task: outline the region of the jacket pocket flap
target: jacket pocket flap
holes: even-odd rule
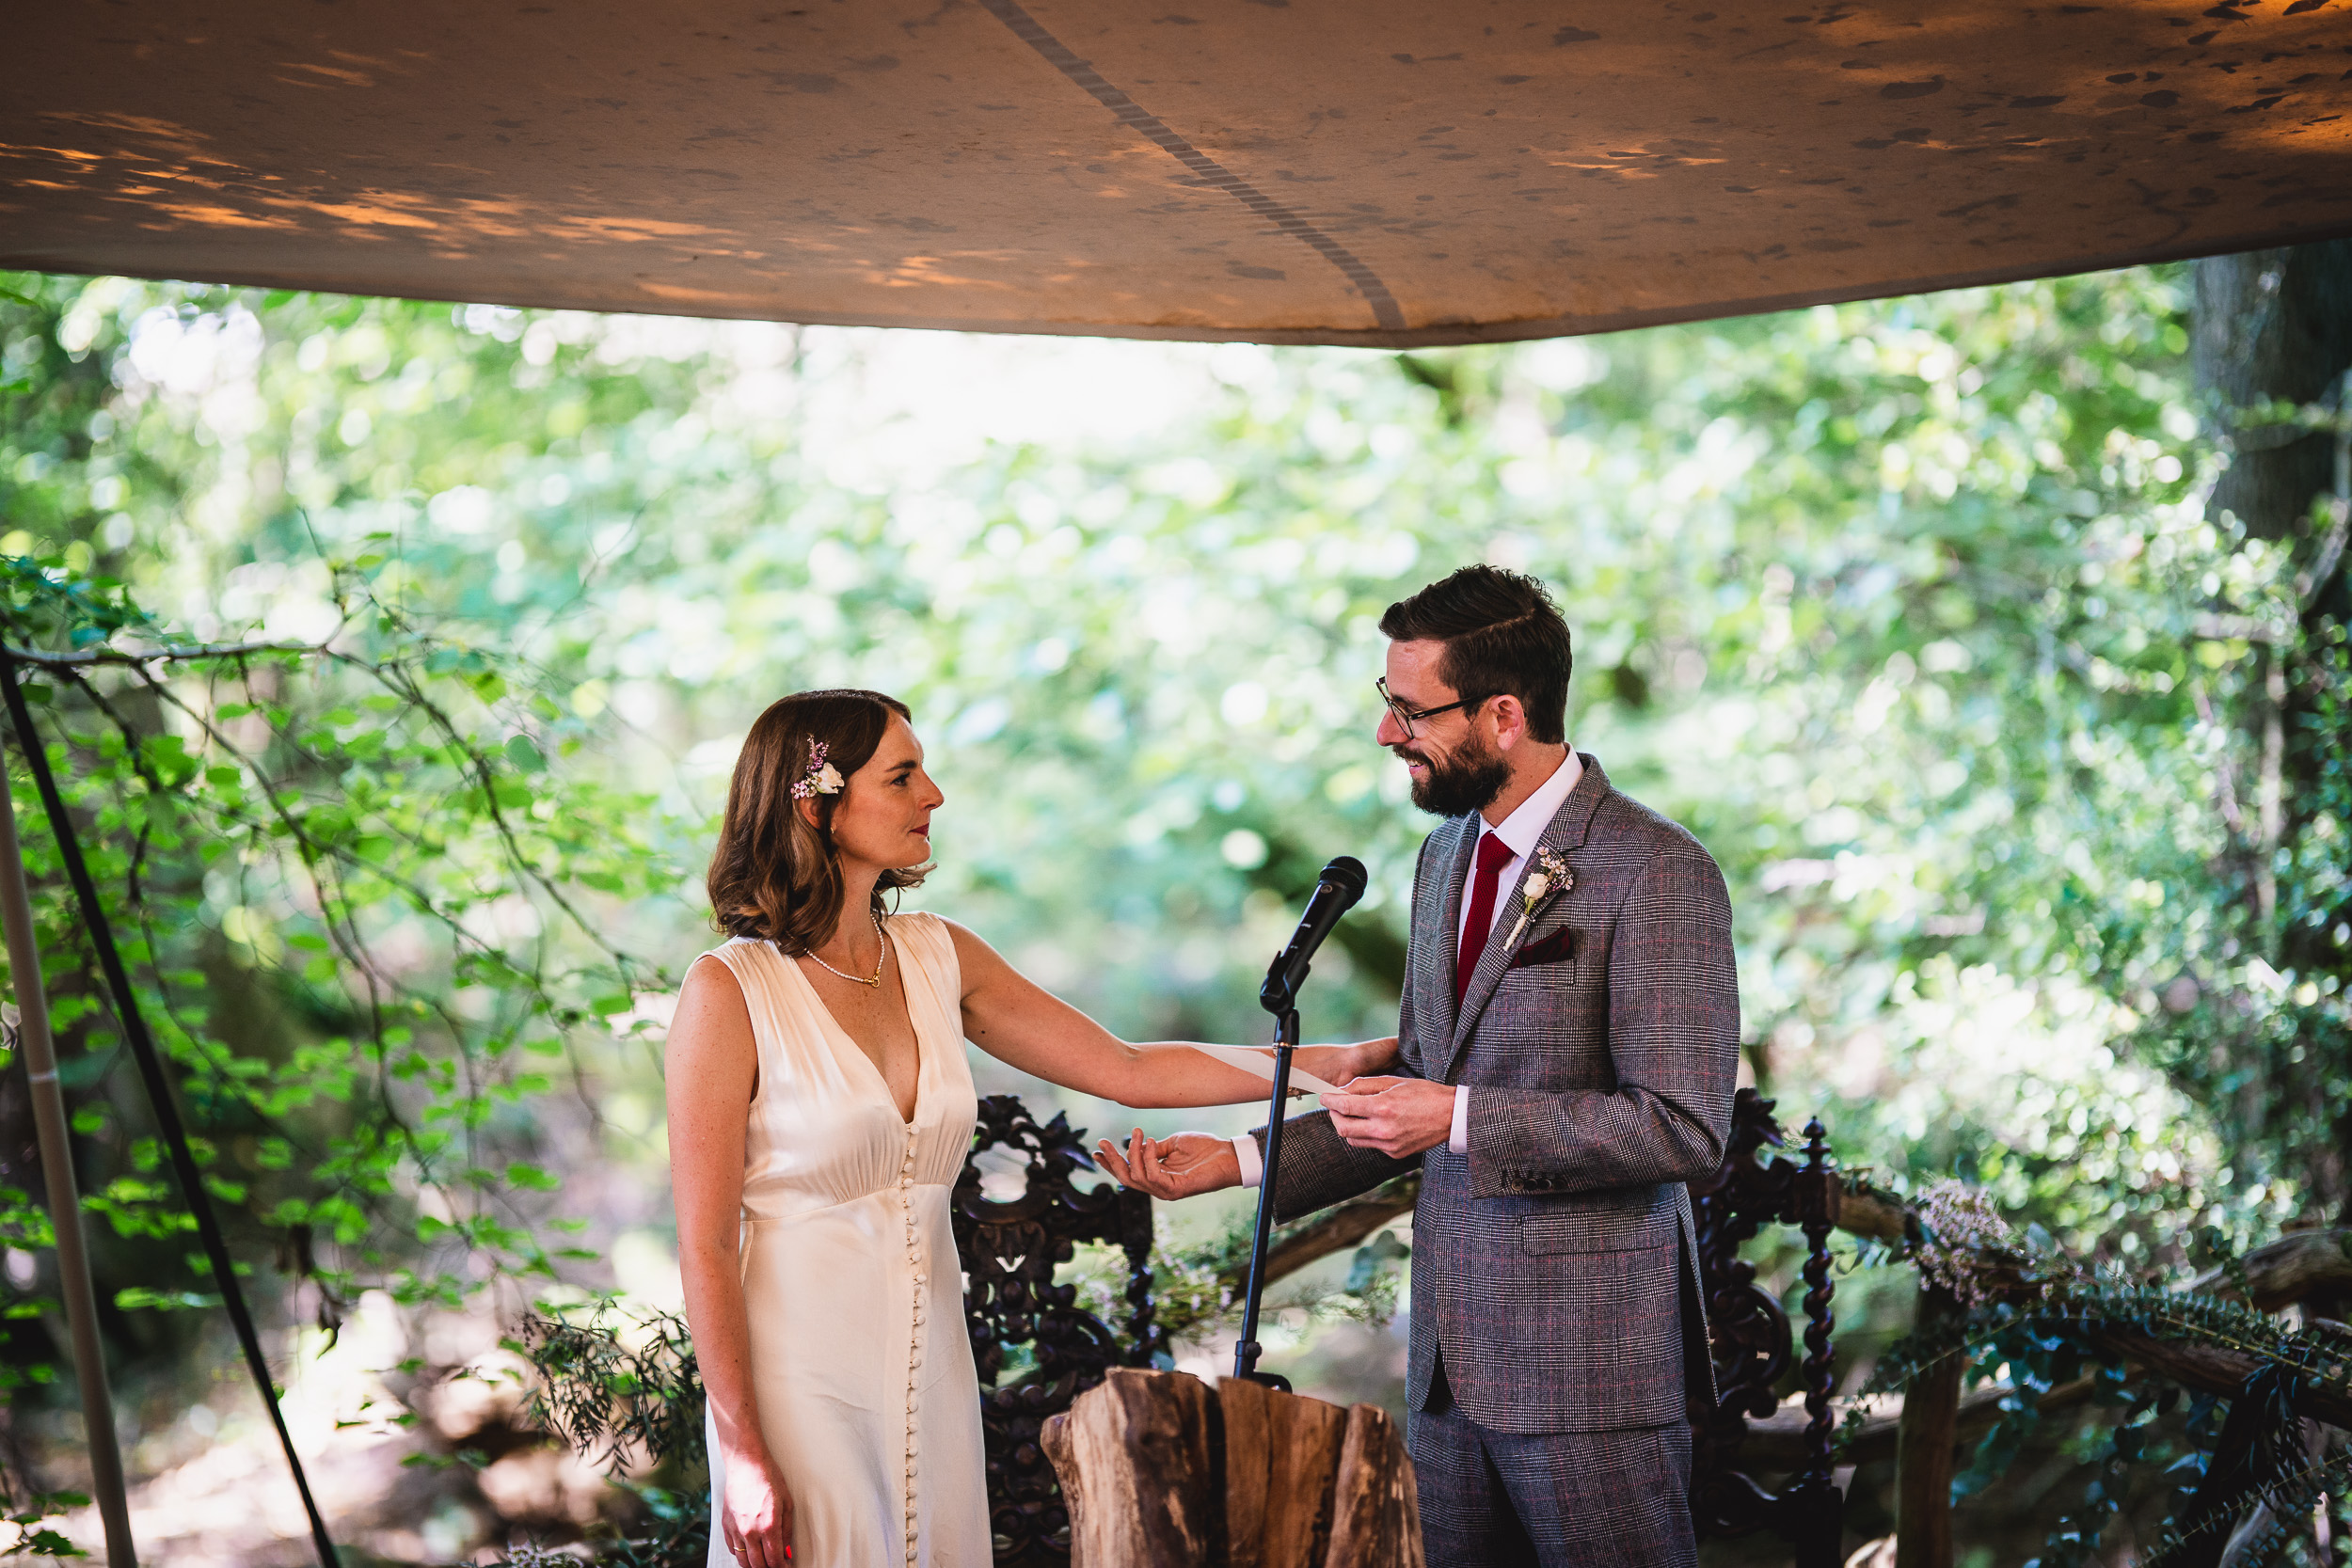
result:
[[[1662,1246],[1676,1238],[1677,1218],[1672,1202],[1634,1209],[1579,1209],[1528,1214],[1521,1219],[1521,1249],[1530,1255],[1641,1250]]]

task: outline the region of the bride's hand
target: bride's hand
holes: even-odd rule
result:
[[[722,1523],[725,1544],[742,1568],[785,1568],[792,1561],[793,1505],[787,1487],[770,1455],[740,1454],[728,1456]]]
[[[1397,1056],[1398,1041],[1396,1036],[1351,1044],[1302,1047],[1295,1054],[1300,1068],[1330,1084],[1344,1085],[1353,1079],[1387,1067]]]
[[[1147,1138],[1137,1128],[1124,1151],[1106,1139],[1097,1141],[1096,1161],[1124,1186],[1145,1192],[1163,1200],[1176,1200],[1240,1184],[1241,1172],[1231,1140],[1205,1132],[1184,1132],[1161,1139]]]

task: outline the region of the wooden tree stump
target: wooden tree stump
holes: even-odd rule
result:
[[[1188,1375],[1112,1369],[1104,1382],[1046,1425],[1045,1449],[1060,1475],[1072,1522],[1072,1568],[1202,1568],[1213,1560],[1219,1543],[1223,1499],[1212,1466],[1212,1408],[1216,1397],[1206,1385]]]
[[[1348,1411],[1346,1432],[1334,1485],[1331,1539],[1324,1568],[1422,1568],[1422,1533],[1414,1478],[1402,1430],[1386,1411],[1371,1404],[1357,1404]]]
[[[1423,1560],[1411,1466],[1396,1422],[1375,1406],[1341,1407],[1232,1379],[1211,1388],[1187,1374],[1117,1370],[1043,1429],[1043,1445],[1061,1480],[1072,1520],[1072,1568],[1420,1568]]]

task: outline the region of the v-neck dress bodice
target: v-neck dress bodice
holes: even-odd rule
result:
[[[707,956],[726,964],[740,985],[753,1025],[759,1070],[747,1121],[740,1260],[758,1421],[795,1504],[794,1568],[866,1568],[900,1562],[924,1568],[985,1568],[992,1557],[977,1375],[962,1321],[961,1279],[947,1204],[971,1146],[977,1103],[962,1044],[960,970],[947,927],[934,915],[914,912],[886,921],[919,1053],[914,1119],[903,1119],[879,1068],[839,1025],[798,965],[768,942],[736,938]],[[719,1520],[726,1479],[713,1431],[711,1568],[735,1568]]]

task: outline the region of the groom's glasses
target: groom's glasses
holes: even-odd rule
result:
[[[1387,688],[1385,677],[1375,679],[1375,686],[1388,710],[1396,720],[1407,742],[1415,737],[1414,722],[1458,709],[1469,709],[1486,701],[1491,694],[1466,697],[1452,703],[1420,709],[1411,708],[1391,694]]]

